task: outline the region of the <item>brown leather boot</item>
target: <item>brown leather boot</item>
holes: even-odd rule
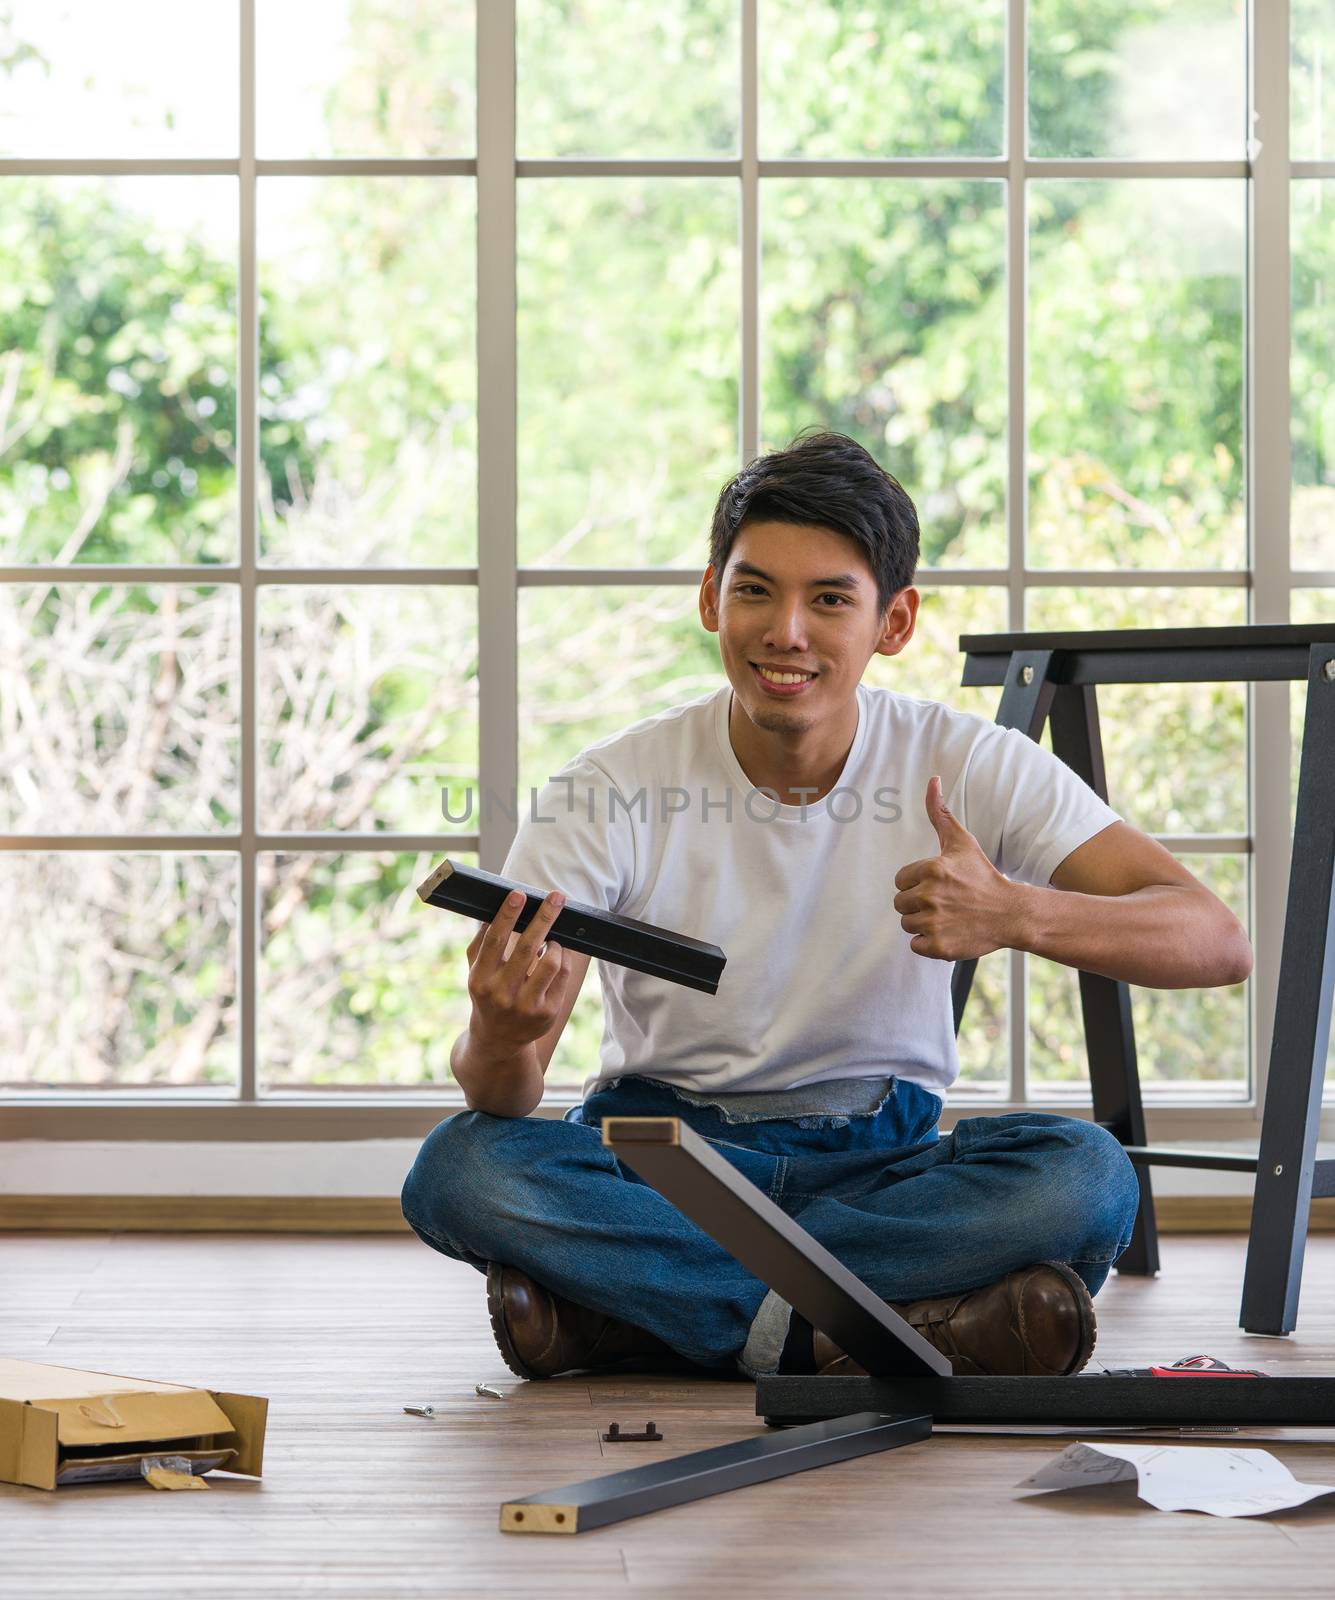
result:
[[[1015,1270],[996,1283],[964,1293],[892,1305],[932,1346],[950,1358],[954,1375],[1070,1375],[1083,1369],[1094,1349],[1096,1325],[1092,1299],[1082,1279],[1065,1263],[1047,1262]],[[812,1347],[816,1372],[825,1375],[862,1375],[866,1372],[820,1331],[813,1331]]]
[[[486,1273],[487,1303],[493,1332],[505,1363],[516,1375],[529,1379],[552,1377],[571,1370],[675,1370],[693,1365],[648,1331],[559,1297],[517,1268],[493,1262]]]

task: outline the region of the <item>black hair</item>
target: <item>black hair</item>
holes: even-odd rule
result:
[[[763,520],[824,527],[853,539],[865,552],[876,580],[878,612],[884,612],[894,594],[912,582],[919,556],[919,522],[914,504],[900,483],[880,466],[864,447],[842,433],[802,431],[786,448],[754,459],[725,485],[715,505],[710,534],[710,562],[718,582],[739,531],[749,523]]]

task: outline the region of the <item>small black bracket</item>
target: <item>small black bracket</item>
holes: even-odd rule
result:
[[[649,1442],[661,1440],[664,1436],[660,1431],[656,1430],[654,1422],[650,1420],[642,1432],[622,1432],[619,1423],[613,1421],[609,1426],[609,1431],[601,1435],[604,1442]]]

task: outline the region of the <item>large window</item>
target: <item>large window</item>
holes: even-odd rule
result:
[[[906,483],[923,516],[920,628],[902,657],[873,659],[867,681],[994,716],[996,693],[959,688],[961,632],[1335,619],[1335,389],[1328,285],[1335,280],[1334,34],[1326,5],[1199,0],[492,0],[236,0],[199,12],[155,0],[0,0],[0,854],[6,948],[0,967],[0,1093],[10,1105],[242,1103],[254,1112],[336,1096],[373,1132],[392,1107],[449,1096],[448,1045],[467,1019],[465,923],[421,908],[412,887],[444,853],[499,869],[520,802],[584,744],[723,681],[694,604],[714,494],[736,466],[814,422],[853,434]],[[1283,685],[1102,692],[1111,800],[1274,942],[1281,920],[1300,706],[1284,717]],[[1001,951],[982,961],[960,1038],[963,1096],[997,1107],[1087,1096],[1074,973]],[[1254,978],[1232,990],[1134,992],[1143,1077],[1152,1103],[1256,1110],[1278,959],[1259,948]],[[602,1014],[594,967],[548,1077],[558,1098],[596,1065]]]

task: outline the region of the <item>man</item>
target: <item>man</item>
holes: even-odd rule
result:
[[[861,685],[871,655],[898,655],[911,641],[917,616],[918,517],[905,490],[850,438],[822,433],[750,463],[719,494],[699,601],[702,626],[717,634],[729,687],[644,720],[582,752],[546,785],[504,863],[505,876],[553,890],[521,936],[509,903],[468,945],[471,1020],[451,1056],[469,1107],[427,1137],[403,1188],[403,1215],[428,1245],[486,1271],[491,1322],[505,1360],[519,1375],[670,1365],[746,1374],[861,1370],[601,1145],[600,1119],[607,1115],[679,1115],[967,1373],[1071,1373],[1087,1363],[1095,1342],[1092,1298],[1129,1240],[1138,1201],[1133,1168],[1115,1139],[1091,1122],[1036,1113],[963,1119],[943,1138],[936,1124],[957,1065],[950,990],[952,963],[1008,946],[1138,984],[1164,988],[1237,984],[1251,971],[1251,947],[1237,918],[1162,847],[1126,823],[1066,766],[1024,735],[946,706]],[[545,938],[565,895],[721,945],[729,960],[714,997],[604,963],[605,1029],[600,1066],[563,1122],[530,1116],[589,962]]]

